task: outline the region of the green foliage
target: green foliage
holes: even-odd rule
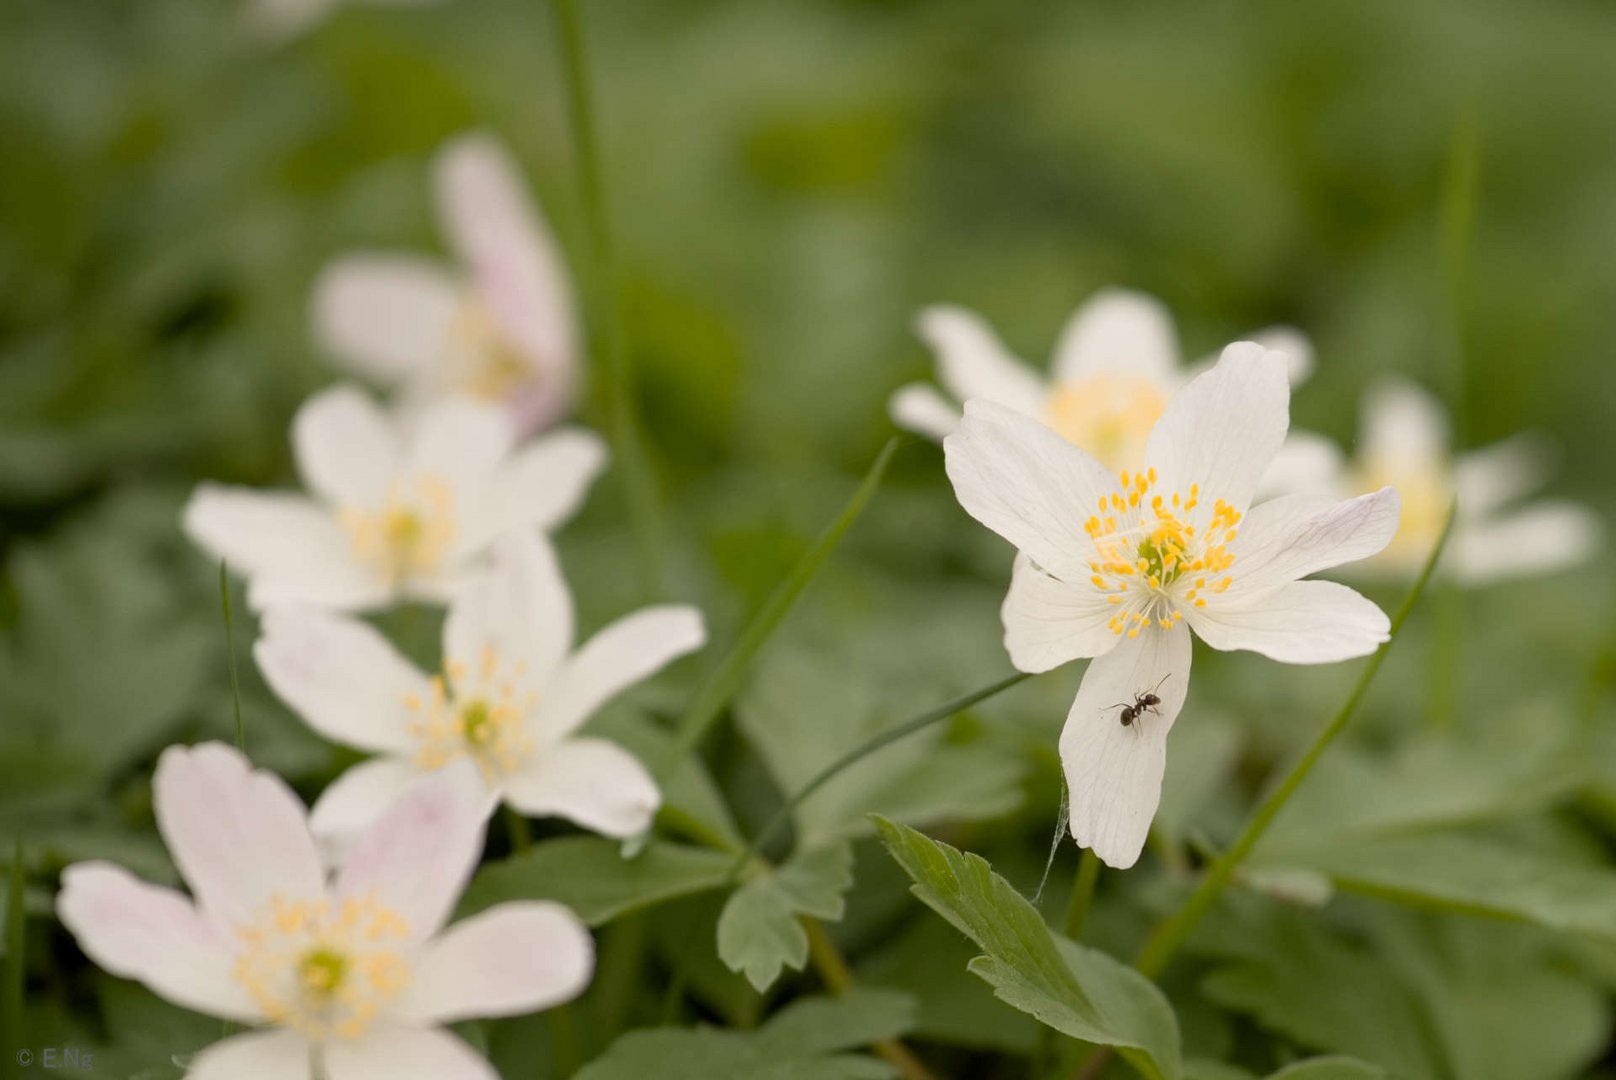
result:
[[[799,919],[804,916],[833,921],[841,919],[845,907],[843,895],[853,882],[851,848],[844,843],[802,850],[777,869],[759,869],[727,900],[717,925],[717,946],[720,959],[733,971],[742,972],[760,993],[775,983],[784,968],[800,971],[807,959],[810,941]]]
[[[779,1012],[755,1032],[740,1032],[709,1029],[665,1028],[631,1032],[617,1040],[605,1054],[577,1074],[577,1080],[636,1080],[653,1075],[664,1080],[881,1080],[895,1075],[891,1068],[872,1058],[846,1052],[871,1042],[904,1034],[913,1023],[913,1003],[906,995],[862,989],[836,999],[804,999]]]
[[[1178,1028],[1170,1004],[1150,982],[1106,954],[1057,937],[1047,928],[1037,911],[980,857],[959,851],[907,827],[877,818],[876,825],[889,851],[915,882],[914,893],[983,949],[985,954],[972,961],[969,969],[990,984],[999,998],[1074,1039],[1114,1047],[1146,1075],[1175,1078],[1181,1075]]]

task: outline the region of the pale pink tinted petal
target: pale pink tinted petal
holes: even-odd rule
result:
[[[1283,443],[1288,426],[1289,389],[1284,357],[1247,341],[1226,347],[1216,367],[1191,381],[1174,395],[1150,436],[1146,454],[1146,463],[1160,471],[1160,490],[1186,493],[1198,485],[1204,505],[1220,498],[1241,512],[1251,504],[1259,482]]]
[[[944,442],[946,469],[963,509],[1046,570],[1066,580],[1086,580],[1094,546],[1082,527],[1101,499],[1119,490],[1117,480],[1099,462],[1038,422],[990,401],[968,401],[961,424]]]
[[[205,917],[181,893],[143,883],[119,867],[105,863],[79,863],[64,870],[56,908],[61,922],[72,932],[85,954],[104,970],[119,977],[138,980],[158,995],[190,1009],[235,1020],[256,1021],[262,1016],[241,985],[232,976],[234,942],[227,932]]]
[[[889,401],[889,414],[894,423],[901,428],[940,441],[953,431],[959,422],[961,414],[959,407],[951,402],[935,388],[927,384],[916,383],[905,386],[894,393]]]
[[[1538,490],[1547,480],[1554,449],[1546,438],[1536,433],[1527,432],[1462,455],[1456,460],[1454,482],[1461,513],[1470,518],[1479,518],[1500,507]]]
[[[508,339],[528,356],[545,384],[572,389],[578,360],[574,303],[561,251],[544,219],[530,200],[518,168],[499,142],[483,134],[473,134],[451,141],[435,162],[438,209],[450,242],[470,267],[480,294]]]
[[[277,1030],[235,1036],[213,1044],[195,1056],[185,1074],[185,1080],[308,1080],[310,1073],[310,1044],[304,1036],[294,1031]]]
[[[1459,580],[1473,585],[1561,571],[1585,563],[1599,552],[1605,539],[1601,518],[1586,507],[1565,501],[1542,501],[1496,519],[1482,522],[1467,522],[1456,528],[1449,556],[1443,560]]]
[[[443,360],[461,301],[462,285],[436,261],[404,255],[364,254],[338,258],[323,271],[316,284],[313,316],[315,335],[321,347],[352,370],[386,383],[432,380]]]
[[[1044,380],[1025,364],[1008,352],[987,324],[977,315],[960,307],[937,306],[924,309],[917,321],[918,333],[937,355],[939,381],[960,401],[978,398],[993,401],[1027,415],[1034,415],[1041,411],[1046,393]]]
[[[299,408],[292,425],[293,452],[305,487],[333,506],[371,506],[383,501],[400,465],[400,449],[391,422],[371,398],[353,387],[339,386],[316,395]]]
[[[461,537],[457,539],[456,549],[467,554],[484,549],[497,537],[517,528],[552,532],[577,513],[606,463],[606,447],[600,438],[591,432],[570,428],[549,433],[525,445],[499,466],[490,484],[466,504]]]
[[[327,865],[340,865],[361,836],[373,827],[406,790],[424,775],[423,771],[407,759],[385,757],[374,759],[352,766],[328,786],[316,801],[310,813],[310,825]]]
[[[634,612],[601,630],[577,652],[565,660],[545,693],[536,719],[545,737],[553,738],[576,729],[600,706],[627,688],[647,678],[678,657],[699,649],[705,642],[705,627],[700,611],[685,605],[663,605]]]
[[[328,1044],[325,1057],[327,1080],[499,1080],[498,1074],[482,1056],[452,1033],[432,1028],[420,1029],[380,1023],[372,1026],[359,1040],[337,1040]]]
[[[330,512],[303,496],[202,483],[185,506],[184,529],[193,542],[251,580],[249,599],[259,610],[271,604],[300,604],[344,610],[361,610],[385,603],[390,591],[383,581],[353,560],[349,541]]]
[[[542,536],[512,532],[496,543],[491,563],[466,586],[451,606],[444,630],[444,654],[451,664],[463,665],[474,682],[481,679],[484,659],[495,660],[502,677],[536,683],[547,680],[573,644],[573,604],[551,543]],[[522,665],[522,675],[513,675],[512,665]]]
[[[274,692],[313,729],[332,740],[369,751],[404,751],[414,745],[408,727],[417,714],[409,705],[425,701],[430,681],[396,650],[384,636],[368,624],[355,619],[306,609],[278,608],[263,616],[263,635],[253,650],[261,671]]]
[[[1449,446],[1449,432],[1445,412],[1434,396],[1416,384],[1403,379],[1388,379],[1377,383],[1367,394],[1363,409],[1359,455],[1365,461],[1394,474],[1445,470]]]
[[[1192,658],[1191,637],[1182,627],[1166,631],[1148,629],[1136,639],[1127,639],[1110,652],[1091,661],[1062,732],[1059,747],[1068,790],[1071,832],[1079,846],[1089,848],[1110,867],[1128,868],[1138,860],[1159,802],[1168,734],[1186,699]],[[1154,692],[1161,702],[1126,725],[1121,724],[1122,707],[1132,705],[1140,695]]]
[[[404,917],[412,939],[423,940],[435,934],[447,918],[481,854],[486,816],[492,808],[480,779],[469,763],[462,761],[415,781],[355,843],[338,873],[335,889],[340,897],[366,897],[373,894]]]
[[[569,738],[541,747],[529,764],[506,781],[505,797],[512,806],[531,816],[561,816],[592,830],[613,837],[633,837],[648,828],[662,799],[654,780],[637,758],[611,742],[592,738]]]
[[[1282,495],[1305,494],[1342,498],[1350,494],[1344,456],[1341,450],[1332,440],[1310,432],[1292,430],[1259,482],[1257,497],[1263,498]]]
[[[1389,619],[1376,605],[1348,587],[1328,581],[1298,581],[1230,599],[1225,596],[1209,596],[1206,608],[1185,607],[1186,618],[1197,634],[1212,647],[1221,650],[1251,650],[1281,662],[1307,664],[1335,662],[1369,654],[1389,638]]]
[[[191,888],[202,910],[224,925],[239,925],[260,917],[276,893],[295,898],[314,898],[324,893],[324,873],[306,822],[304,807],[282,780],[269,772],[252,770],[241,753],[218,742],[191,747],[171,747],[161,755],[154,779],[154,801],[158,825],[178,869]]]
[[[420,415],[408,451],[408,467],[415,476],[435,477],[449,484],[457,500],[469,497],[491,482],[496,469],[511,451],[514,440],[513,423],[505,410],[466,399],[450,398],[433,404]]]
[[[1180,352],[1171,315],[1157,299],[1141,292],[1114,288],[1101,290],[1077,310],[1065,326],[1055,350],[1054,373],[1059,382],[1077,381],[1101,374],[1137,376],[1171,385],[1180,366]]]
[[[1097,656],[1111,650],[1119,640],[1107,624],[1117,610],[1087,579],[1077,585],[1059,580],[1033,566],[1024,556],[1016,558],[1011,585],[1001,610],[1006,649],[1015,668],[1025,672],[1044,672],[1076,658]]]
[[[1397,492],[1389,487],[1354,499],[1337,501],[1306,495],[1285,496],[1254,507],[1240,524],[1238,536],[1229,549],[1235,556],[1235,584],[1230,593],[1239,594],[1298,579],[1315,572],[1373,556],[1385,548],[1397,531],[1401,505]]]
[[[584,926],[570,910],[560,904],[545,902],[519,902],[499,905],[447,929],[442,936],[424,946],[413,966],[411,986],[393,1008],[394,1014],[411,1022],[452,1023],[467,1019],[500,1017],[540,1011],[573,999],[588,985],[594,966],[593,942]]]

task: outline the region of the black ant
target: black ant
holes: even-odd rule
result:
[[[1172,673],[1168,673],[1148,692],[1136,692],[1133,704],[1119,703],[1109,707],[1116,707],[1122,710],[1119,717],[1123,727],[1134,726],[1145,712],[1149,712],[1159,716],[1159,712],[1155,707],[1162,703],[1156,692]],[[1136,733],[1140,730],[1136,727]]]

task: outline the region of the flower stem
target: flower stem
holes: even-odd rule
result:
[[[1179,910],[1155,930],[1133,965],[1150,979],[1158,976],[1197,924],[1229,884],[1237,870],[1330,745],[1350,721],[1400,631],[1422,594],[1452,530],[1456,503],[1449,510],[1446,523],[1421,572],[1391,622],[1389,637],[1369,659],[1347,700],[1277,787],[1263,800],[1232,845],[1215,860],[1198,887]]]
[[[759,850],[781,828],[789,821],[792,814],[804,801],[846,769],[891,744],[934,724],[947,719],[982,701],[1014,686],[1030,677],[1029,673],[1017,673],[981,689],[971,692],[878,734],[822,769],[782,806],[757,834],[738,859],[734,873],[738,874],[747,864],[758,857]]]
[[[506,804],[504,811],[511,852],[515,854],[528,850],[532,844],[532,835],[530,823],[520,812]]]
[[[664,778],[670,768],[695,747],[740,688],[755,657],[872,498],[900,441],[897,437],[888,440],[848,503],[777,587],[744,628],[738,640],[702,685],[681,719],[670,750],[658,774]]]
[[[233,699],[237,748],[245,757],[246,751],[239,682],[234,644],[231,594],[226,563],[221,560],[219,572],[219,583],[224,625],[227,645],[228,663]]]
[[[853,989],[854,978],[849,965],[822,924],[812,917],[803,916],[801,922],[808,936],[810,960],[828,988],[838,997]],[[876,1041],[871,1046],[880,1057],[895,1068],[904,1080],[937,1080],[935,1075],[901,1040],[890,1039]]]
[[[656,488],[642,439],[635,396],[635,381],[626,339],[622,289],[619,281],[609,221],[607,189],[603,170],[592,87],[587,66],[583,27],[575,0],[553,0],[567,89],[569,123],[573,138],[588,245],[592,282],[590,310],[593,336],[604,359],[607,431],[622,480],[637,551],[642,590],[651,598],[662,595],[661,531]]]
[[[1079,940],[1089,913],[1096,884],[1101,868],[1100,860],[1091,849],[1083,849],[1081,856],[1073,889],[1066,911],[1064,927],[1065,936],[1075,941]]]

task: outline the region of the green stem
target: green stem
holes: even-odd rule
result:
[[[233,697],[234,715],[238,750],[245,756],[246,751],[239,681],[234,643],[231,595],[226,563],[221,560],[219,574],[219,583],[225,631],[227,643],[228,663]]]
[[[809,942],[810,961],[825,983],[826,987],[839,997],[854,988],[854,978],[851,967],[819,920],[804,915],[800,921],[806,932]],[[938,1080],[935,1075],[901,1040],[890,1039],[873,1042],[872,1047],[879,1056],[895,1069],[904,1080]]]
[[[1019,673],[962,696],[878,734],[823,768],[787,801],[757,834],[738,859],[733,873],[738,874],[750,863],[759,857],[759,851],[777,831],[785,825],[798,807],[827,783],[846,769],[874,753],[897,741],[955,715],[976,704],[1016,685],[1030,677],[1029,673]]]
[[[888,440],[848,503],[796,564],[743,629],[739,638],[699,690],[680,721],[670,751],[658,774],[665,777],[669,768],[694,749],[741,686],[755,657],[872,498],[900,441],[897,437]]]
[[[1074,941],[1079,940],[1088,916],[1101,867],[1100,861],[1092,849],[1083,849],[1073,889],[1066,912],[1064,928],[1065,936]]]
[[[593,92],[587,66],[583,27],[575,0],[554,0],[567,92],[569,121],[573,139],[588,241],[592,283],[592,331],[605,360],[607,429],[623,483],[631,525],[635,536],[642,590],[653,598],[662,594],[662,549],[657,492],[645,452],[636,405],[634,375],[627,346],[623,302],[609,222],[607,188],[603,170]]]
[[[507,804],[504,811],[511,851],[514,855],[528,850],[532,844],[532,835],[530,823],[522,814]]]
[[[1264,799],[1232,845],[1214,861],[1201,882],[1179,911],[1158,927],[1136,959],[1134,966],[1149,978],[1158,976],[1197,924],[1228,885],[1236,871],[1331,744],[1349,722],[1400,631],[1419,600],[1451,533],[1456,505],[1451,507],[1443,530],[1418,577],[1392,621],[1387,641],[1370,657],[1349,697],[1280,784]]]

